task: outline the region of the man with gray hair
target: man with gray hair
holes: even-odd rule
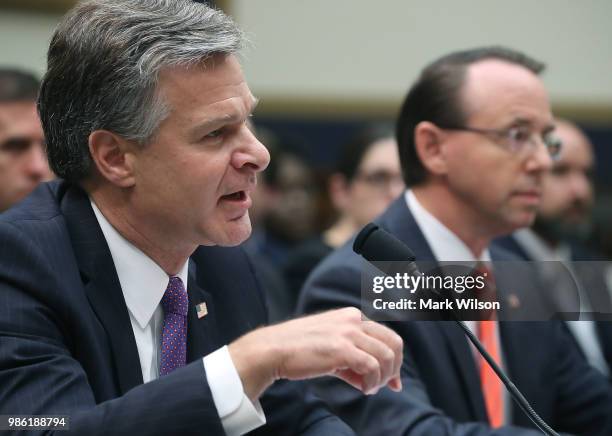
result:
[[[42,83],[38,106],[47,139],[51,167],[62,180],[43,185],[21,204],[0,218],[0,415],[68,415],[71,432],[90,435],[148,435],[243,434],[263,425],[256,434],[351,434],[351,430],[291,381],[331,373],[369,394],[385,385],[400,391],[401,338],[389,329],[373,322],[363,322],[358,309],[341,309],[256,329],[266,322],[265,303],[250,261],[241,248],[231,248],[248,238],[251,230],[248,211],[257,174],[267,166],[270,157],[245,124],[256,103],[243,77],[236,55],[242,43],[242,34],[225,14],[189,0],[95,0],[78,4],[60,24],[50,43],[47,72]]]
[[[37,79],[32,74],[12,68],[0,68],[0,212],[8,209],[26,196],[42,181],[51,179],[52,175],[47,162],[44,147],[44,137],[35,105],[39,84]]]

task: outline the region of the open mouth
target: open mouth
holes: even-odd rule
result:
[[[246,192],[244,191],[238,191],[231,194],[225,195],[221,197],[222,200],[235,201],[244,201],[246,198]]]

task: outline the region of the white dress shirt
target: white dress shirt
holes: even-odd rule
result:
[[[130,320],[136,343],[144,382],[146,383],[159,377],[159,366],[162,328],[164,316],[160,302],[169,283],[169,277],[161,267],[117,232],[91,199],[92,207],[110,250],[128,310]],[[265,416],[258,400],[253,404],[245,394],[241,382],[226,345],[203,358],[206,379],[222,424],[227,435],[242,435],[266,423]],[[177,275],[187,288],[188,278],[188,260]]]
[[[593,309],[590,303],[588,296],[580,284],[580,280],[576,276],[571,263],[571,248],[566,244],[560,244],[555,248],[551,247],[531,229],[521,229],[513,234],[516,241],[525,251],[532,260],[537,261],[547,261],[554,260],[562,262],[567,268],[577,285],[580,301],[580,316],[578,321],[566,321],[566,324],[574,336],[589,363],[600,371],[606,376],[610,376],[610,369],[603,354],[601,346],[597,338],[596,326],[589,314]]]
[[[407,205],[431,250],[435,258],[440,262],[472,262],[475,264],[478,262],[491,262],[491,257],[487,247],[477,259],[464,242],[427,210],[422,205],[411,190],[407,190],[405,194],[405,198]],[[509,423],[511,410],[508,394],[506,390],[503,391],[504,415],[504,423]],[[495,325],[495,334],[501,360],[500,367],[504,368],[504,362],[503,351],[499,335],[499,329],[497,323]],[[466,321],[465,324],[477,336],[477,321]],[[480,354],[470,342],[470,346],[474,355],[476,362],[478,368],[480,364]]]

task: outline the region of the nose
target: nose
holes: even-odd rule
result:
[[[526,164],[527,166],[527,171],[532,172],[542,172],[549,171],[553,165],[553,161],[548,148],[541,137],[538,136],[537,142],[535,148],[529,157]]]
[[[579,198],[583,200],[590,198],[592,194],[592,190],[591,183],[588,177],[584,173],[580,172],[573,175],[571,182],[570,188],[575,198]]]
[[[44,146],[41,144],[31,144],[29,152],[25,157],[26,160],[25,165],[25,170],[29,178],[35,181],[47,180],[51,179],[53,175],[49,167],[47,156],[44,150]]]
[[[237,169],[248,168],[256,172],[261,172],[267,167],[270,161],[270,155],[266,147],[260,142],[246,125],[241,128],[240,135],[241,146],[233,153],[231,164]]]
[[[393,179],[390,184],[388,192],[389,192],[391,198],[394,199],[400,195],[405,189],[405,185],[403,180],[401,176],[400,175],[397,179]]]

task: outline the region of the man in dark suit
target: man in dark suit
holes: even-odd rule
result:
[[[251,265],[241,248],[227,248],[241,243],[251,232],[248,209],[257,174],[268,165],[269,155],[245,125],[256,101],[245,82],[235,53],[241,45],[241,32],[224,13],[187,0],[96,0],[78,4],[61,23],[52,38],[46,72],[38,102],[52,168],[62,180],[42,185],[29,198],[0,217],[0,415],[68,415],[73,434],[96,435],[237,435],[256,429],[255,434],[352,434],[350,429],[302,391],[300,385],[278,379],[304,379],[332,373],[368,393],[385,384],[398,391],[403,341],[392,330],[373,322],[362,322],[360,312],[350,307],[259,329],[266,321],[265,304]]]
[[[612,328],[611,324],[612,302],[605,277],[609,263],[581,243],[588,234],[590,213],[593,202],[592,174],[595,166],[593,147],[585,133],[575,124],[567,120],[557,119],[555,133],[563,145],[560,155],[555,161],[552,169],[544,175],[542,186],[542,201],[535,222],[530,228],[520,229],[512,234],[496,240],[497,244],[511,251],[524,260],[533,261],[546,285],[539,291],[562,311],[576,313],[575,320],[568,321],[567,325],[582,352],[592,366],[609,376],[612,365]],[[572,291],[564,293],[559,290],[564,286]]]
[[[397,137],[405,181],[409,188],[376,222],[409,246],[420,262],[458,261],[479,264],[491,260],[511,260],[513,256],[489,243],[494,237],[532,223],[539,202],[542,173],[551,167],[551,155],[559,144],[551,135],[554,126],[546,91],[537,75],[543,67],[539,62],[513,50],[495,47],[458,52],[442,57],[425,68],[405,99],[397,124]],[[453,322],[432,320],[388,323],[403,337],[406,347],[402,371],[403,391],[397,394],[383,388],[376,396],[365,397],[330,380],[313,381],[313,385],[334,410],[362,435],[387,435],[391,434],[516,435],[538,434],[527,416],[514,405],[488,366],[469,345],[461,329]],[[610,434],[612,430],[612,388],[602,376],[587,365],[561,322],[507,322],[490,319],[467,323],[541,416],[557,430],[580,434]],[[362,260],[350,250],[352,241],[327,258],[311,275],[301,295],[299,311],[311,312],[350,304],[360,306]],[[517,288],[513,294],[504,292],[520,284],[517,279],[496,269],[492,272],[501,299],[508,299],[510,305],[520,306],[529,293]]]

